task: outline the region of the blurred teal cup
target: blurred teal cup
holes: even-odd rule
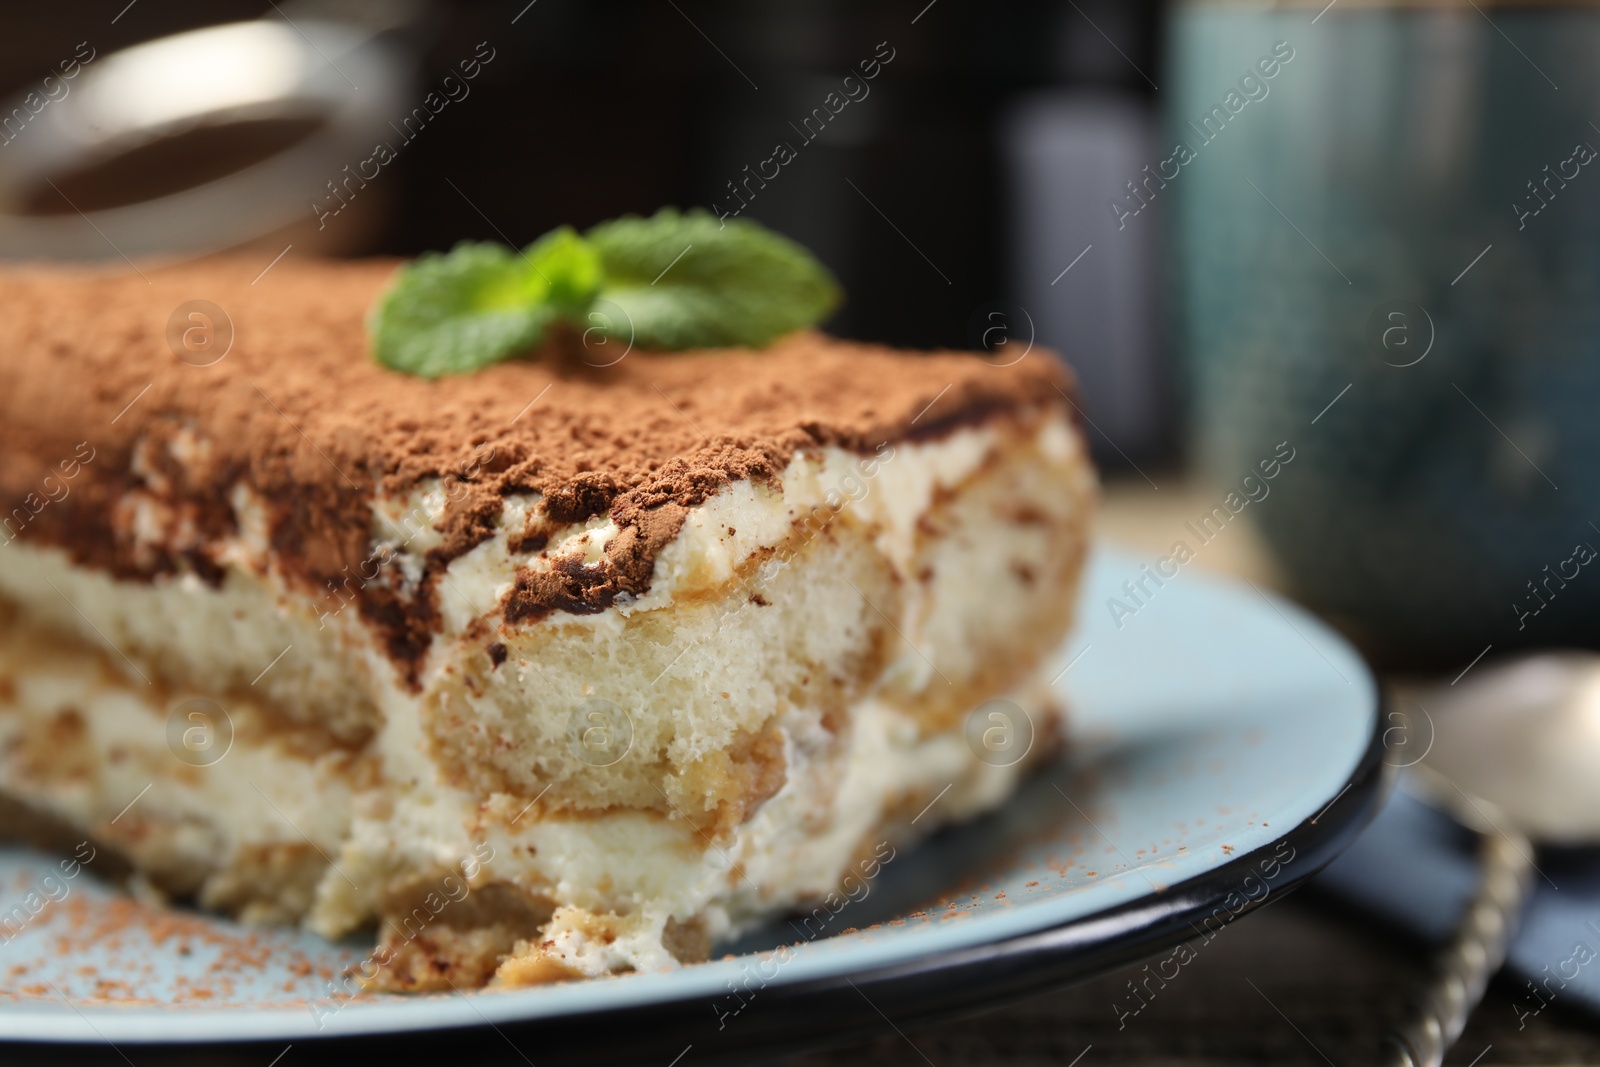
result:
[[[1233,485],[1286,441],[1297,456],[1250,512],[1298,598],[1333,619],[1383,665],[1462,667],[1487,649],[1598,643],[1600,628],[1600,446],[1600,84],[1600,5],[1576,3],[1192,3],[1172,10],[1162,150],[1108,204],[1125,228],[1164,219],[1195,457],[1207,474]]]

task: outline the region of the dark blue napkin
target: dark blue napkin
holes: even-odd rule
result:
[[[1443,941],[1451,932],[1477,881],[1473,836],[1399,787],[1369,829],[1310,884],[1431,942]],[[1580,852],[1540,852],[1533,896],[1506,961],[1518,988],[1514,1007],[1523,1022],[1558,1002],[1564,1008],[1585,1010],[1600,1018],[1600,857]]]

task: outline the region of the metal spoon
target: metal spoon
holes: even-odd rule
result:
[[[1461,1032],[1494,973],[1501,967],[1529,895],[1534,869],[1534,842],[1563,848],[1600,845],[1600,655],[1582,651],[1531,655],[1479,672],[1470,683],[1445,688],[1431,703],[1431,749],[1411,773],[1429,802],[1478,835],[1481,877],[1455,933],[1435,957],[1435,977],[1408,1024],[1388,1038],[1385,1063],[1400,1067],[1437,1067]]]

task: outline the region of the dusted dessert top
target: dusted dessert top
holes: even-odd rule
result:
[[[567,331],[549,339],[539,353],[467,375],[428,380],[386,369],[370,360],[363,316],[397,266],[391,261],[343,263],[286,259],[262,274],[259,258],[225,258],[116,275],[36,266],[0,274],[5,341],[0,353],[0,417],[8,429],[0,466],[0,504],[29,510],[24,537],[69,548],[75,559],[132,579],[189,570],[219,581],[222,568],[206,552],[237,526],[228,494],[242,483],[266,503],[269,538],[279,567],[320,584],[370,552],[373,497],[401,495],[436,477],[458,482],[434,559],[440,566],[491,535],[506,494],[538,492],[553,522],[574,522],[609,511],[621,527],[638,527],[632,569],[647,566],[655,548],[675,534],[683,512],[735,478],[774,479],[798,448],[827,443],[868,452],[884,443],[931,436],[1001,412],[1064,406],[1070,380],[1058,361],[1044,351],[1002,368],[970,353],[909,354],[802,331],[765,348],[656,353]],[[117,506],[131,489],[158,495],[182,517],[188,543],[151,544],[131,534]],[[92,453],[64,498],[39,509],[31,504],[50,496],[45,481],[83,445]]]

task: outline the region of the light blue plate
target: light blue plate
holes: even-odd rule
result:
[[[905,1023],[955,1007],[974,1007],[1086,975],[1214,928],[1315,872],[1370,818],[1380,791],[1377,686],[1359,657],[1325,626],[1287,603],[1189,569],[1131,600],[1122,583],[1140,578],[1140,560],[1102,549],[1091,564],[1077,635],[1058,656],[1059,686],[1076,719],[1069,760],[1040,774],[999,814],[897,854],[814,940],[782,921],[735,947],[738,954],[676,971],[466,996],[329,996],[329,980],[363,957],[365,945],[334,945],[292,932],[252,930],[195,913],[140,909],[84,874],[62,880],[56,860],[19,849],[0,851],[0,912],[8,910],[55,870],[51,891],[62,897],[0,946],[0,1040],[85,1043],[298,1042],[384,1035],[417,1053],[444,1028],[458,1054],[464,1033],[546,1054],[600,1027],[620,1060],[697,1047],[696,1060],[847,1033],[888,1016]],[[1114,620],[1111,597],[1138,611]]]

